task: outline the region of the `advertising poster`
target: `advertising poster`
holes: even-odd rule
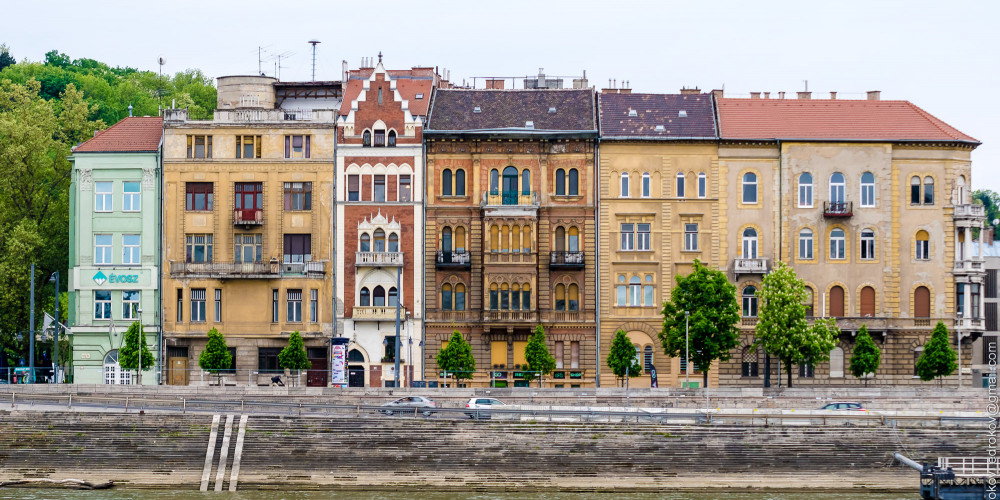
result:
[[[332,345],[331,385],[334,387],[347,387],[346,368],[346,346],[342,345]]]

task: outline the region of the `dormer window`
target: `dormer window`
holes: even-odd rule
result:
[[[664,125],[656,125],[653,129],[657,132],[661,132],[665,131],[665,129]]]
[[[474,113],[481,113],[481,107],[479,106],[475,106],[473,110]]]
[[[549,114],[555,114],[556,112],[556,108],[554,107],[550,107],[548,111]]]
[[[628,114],[629,117],[637,117],[637,112],[635,109],[631,109],[630,107]]]
[[[422,93],[418,93],[415,95],[415,99],[422,99],[424,98],[424,94]]]
[[[534,128],[534,124],[532,120],[531,122],[530,120],[525,122],[525,128],[532,129]]]
[[[687,117],[687,114],[686,110],[679,110],[678,112],[678,116],[679,118],[683,118]]]

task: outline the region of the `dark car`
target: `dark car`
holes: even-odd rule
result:
[[[391,415],[394,413],[413,413],[417,411],[421,412],[424,416],[430,416],[438,407],[437,403],[429,398],[421,396],[408,396],[383,404],[379,411],[387,415]]]
[[[859,411],[866,411],[860,403],[852,402],[836,402],[834,403],[830,403],[819,409],[824,410],[836,410]]]

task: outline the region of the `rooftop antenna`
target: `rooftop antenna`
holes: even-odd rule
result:
[[[314,39],[307,42],[312,45],[312,81],[315,81],[316,53],[316,47],[321,41]]]
[[[804,87],[805,85],[804,91],[808,92],[808,80],[804,80]]]
[[[262,69],[261,67],[262,63],[261,56],[262,47],[258,45],[258,75],[263,75]]]
[[[162,68],[166,62],[165,57],[161,56],[158,57],[159,70],[158,95],[158,107],[162,107],[162,96],[163,92],[162,83],[163,85],[162,78]]]

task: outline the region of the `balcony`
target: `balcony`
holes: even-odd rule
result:
[[[768,271],[768,259],[764,258],[735,258],[733,265],[733,271],[738,281],[741,275],[765,275]]]
[[[403,252],[356,252],[356,259],[355,263],[356,267],[371,267],[394,266],[403,266]]]
[[[440,250],[436,252],[436,267],[441,268],[471,268],[471,260],[469,251],[459,252],[444,251]]]
[[[983,205],[975,204],[965,204],[961,205],[955,205],[953,215],[953,219],[966,219],[981,220],[985,218],[985,208]]]
[[[537,193],[533,192],[525,193],[517,191],[506,191],[497,193],[485,193],[482,205],[484,207],[509,206],[529,206],[537,208],[539,204]]]
[[[490,323],[515,323],[520,322],[537,323],[538,319],[537,311],[531,310],[487,310],[482,312],[483,322]]]
[[[583,269],[585,264],[584,252],[580,251],[555,251],[550,253],[550,260],[549,265],[550,269]]]
[[[981,274],[985,273],[983,260],[978,257],[972,257],[972,258],[955,261],[952,272],[956,274]]]
[[[296,263],[282,263],[274,261],[272,262],[220,262],[202,263],[170,262],[170,274],[172,278],[242,279],[272,279],[287,276],[321,276],[325,274],[325,261],[315,261]]]
[[[981,331],[984,330],[984,318],[966,318],[959,315],[955,320],[954,325],[954,329],[961,330],[977,330]]]
[[[536,254],[533,252],[498,252],[493,251],[484,253],[484,264],[530,264],[534,265],[536,261]]]
[[[853,214],[853,202],[824,202],[823,207],[825,217],[851,217]]]
[[[259,209],[236,209],[234,211],[233,220],[235,225],[243,225],[247,226],[252,225],[263,225],[263,210]]]
[[[481,316],[479,311],[461,310],[451,310],[437,309],[437,310],[427,310],[427,322],[457,323],[476,322],[480,321]]]
[[[584,322],[591,323],[595,322],[595,310],[560,311],[552,310],[541,312],[542,322],[547,323],[577,323]]]
[[[325,274],[325,263],[321,261],[308,261],[306,262],[285,262],[281,264],[281,274],[284,276],[294,275]]]
[[[356,321],[395,321],[396,317],[396,306],[355,306],[353,309],[352,318]],[[406,320],[406,308],[400,307],[399,312],[401,322]]]

